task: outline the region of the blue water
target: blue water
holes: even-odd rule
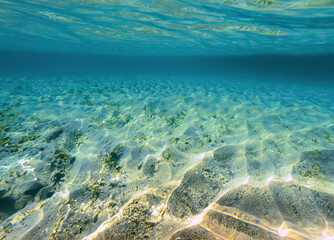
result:
[[[202,239],[334,239],[334,0],[248,0],[194,1],[159,0],[155,1],[81,0],[58,1],[38,0],[14,1],[0,0],[0,239],[125,239],[193,240]]]
[[[279,0],[215,1],[176,1],[170,0],[144,1],[77,1],[0,1],[1,33],[0,46],[7,49],[40,51],[90,53],[121,55],[218,55],[271,54],[326,54],[333,53],[334,23],[333,1],[329,0],[287,1]]]

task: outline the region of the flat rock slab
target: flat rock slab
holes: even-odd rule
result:
[[[221,240],[225,239],[211,232],[204,228],[199,225],[195,225],[195,226],[184,229],[177,232],[169,239],[172,240],[192,240],[196,239],[205,240]]]
[[[185,173],[184,177],[181,183],[173,192],[170,196],[167,209],[168,213],[178,218],[190,217],[199,214],[204,209],[210,205],[219,194],[222,191],[228,186],[228,184],[238,176],[245,174],[246,169],[245,166],[245,159],[243,149],[241,149],[236,145],[228,145],[214,151],[213,158],[204,160],[204,161]],[[243,168],[239,166],[243,164]]]
[[[236,188],[231,190],[218,200],[216,203],[219,206],[224,206],[224,208],[219,207],[219,211],[233,212],[233,209],[237,209],[238,213],[239,212],[247,213],[249,215],[255,216],[260,219],[264,224],[277,227],[281,225],[283,220],[281,215],[279,214],[280,210],[277,206],[273,195],[271,191],[268,187],[257,187],[253,186],[246,184],[248,185],[242,185]]]
[[[154,228],[158,223],[160,219],[157,215],[153,214],[153,209],[149,206],[158,206],[163,203],[164,199],[160,197],[153,194],[146,194],[135,199],[124,208],[120,217],[109,224],[109,226],[103,231],[98,234],[95,239],[99,240],[100,239],[148,239]]]
[[[168,202],[168,212],[172,215],[181,218],[187,217],[198,214],[205,208],[209,205],[216,196],[220,190],[222,186],[222,182],[217,179],[207,177],[196,168],[193,170],[186,173],[183,180],[181,184],[171,195]]]
[[[315,239],[321,237],[323,231],[328,224],[334,226],[334,195],[310,189],[293,182],[273,182],[269,185],[259,187],[248,184],[237,187],[229,191],[216,202],[212,206],[205,214],[201,221],[198,225],[183,229],[174,234],[171,239],[189,239],[199,232],[203,239],[236,239]],[[207,232],[202,231],[201,228],[205,228]]]

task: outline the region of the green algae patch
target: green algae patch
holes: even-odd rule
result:
[[[91,96],[90,95],[86,95],[84,98],[85,101],[87,106],[94,106],[94,103]]]
[[[0,143],[1,147],[5,147],[9,142],[10,144],[11,138],[10,137],[6,135],[2,135],[1,137],[0,135]]]
[[[132,138],[133,140],[137,140],[137,142],[141,142],[149,140],[149,137],[144,134],[145,133],[140,132],[138,133],[136,133]]]
[[[34,133],[22,136],[18,141],[19,145],[20,144],[24,143],[28,141],[32,141],[36,139],[41,136],[41,133],[40,132],[36,132]]]
[[[166,162],[170,164],[175,167],[180,165],[179,160],[179,158],[173,153],[172,149],[166,149],[162,154],[161,158],[157,160],[159,161],[157,162]]]
[[[321,150],[315,149],[315,150],[302,153],[300,160],[297,164],[293,166],[292,171],[292,176],[301,181],[307,180],[313,182],[319,187],[325,187],[330,185],[334,183],[334,150]]]
[[[319,165],[314,165],[309,169],[307,169],[301,174],[305,177],[314,177],[319,176],[320,173],[323,172],[323,171]]]
[[[211,143],[213,140],[211,135],[209,134],[204,134],[203,136],[205,140],[207,143]]]
[[[15,140],[14,140],[6,134],[0,132],[0,153],[5,152],[10,153],[8,154],[13,154],[19,152],[21,150],[19,144],[17,144]]]
[[[50,158],[50,169],[52,173],[51,176],[51,180],[52,184],[55,184],[61,181],[65,176],[68,171],[72,166],[76,158],[71,156],[68,154],[68,150],[64,149],[55,149],[55,150]]]
[[[16,115],[11,111],[15,108],[11,106],[9,106],[4,109],[0,110],[0,153],[4,152],[11,153],[15,153],[19,151],[19,147],[15,140],[9,135],[9,131],[10,132],[18,127],[16,126],[15,125],[13,117]]]
[[[122,155],[123,155],[124,149],[124,144],[120,144],[114,148],[110,153],[105,156],[103,160],[104,164],[110,168],[111,169],[118,172],[121,170],[121,166],[119,165],[119,161]]]
[[[165,119],[167,123],[172,127],[170,128],[177,128],[179,125],[182,119],[184,119],[185,114],[184,111],[181,111],[176,114],[169,117],[166,117]]]
[[[219,129],[225,134],[230,134],[231,132],[231,131],[227,126],[226,124],[220,124]]]

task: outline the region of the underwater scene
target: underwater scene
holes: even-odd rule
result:
[[[0,239],[45,240],[151,239],[160,240],[276,239],[281,240],[334,239],[334,2],[330,0],[219,0],[100,0],[59,0],[0,0]]]

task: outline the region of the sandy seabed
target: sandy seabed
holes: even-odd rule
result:
[[[29,77],[1,77],[0,82],[0,208],[1,229],[0,239],[334,239],[334,98],[333,89],[287,83],[196,78],[171,76],[138,76],[134,77],[98,75],[91,76]]]

